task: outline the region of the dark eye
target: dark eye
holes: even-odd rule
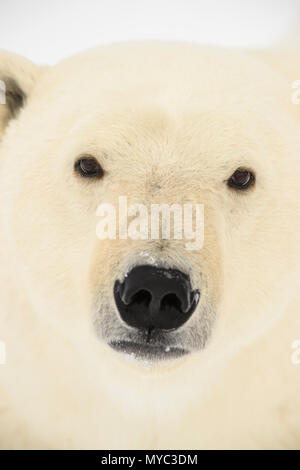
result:
[[[255,180],[255,178],[254,173],[249,170],[241,168],[238,168],[229,179],[227,182],[228,186],[234,189],[239,190],[245,190],[247,189],[254,184]]]
[[[76,161],[74,167],[76,172],[78,172],[82,177],[93,178],[98,178],[98,179],[102,177],[104,173],[104,171],[97,160],[94,157],[86,155],[88,156],[83,156]]]

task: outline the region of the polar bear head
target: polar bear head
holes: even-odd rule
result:
[[[113,350],[156,362],[205,353],[207,357],[226,354],[254,340],[280,316],[293,296],[299,276],[299,200],[300,111],[290,102],[290,82],[273,69],[247,54],[189,44],[155,43],[132,43],[99,48],[80,54],[53,67],[38,67],[22,58],[6,53],[0,55],[0,77],[6,100],[0,105],[1,131],[0,156],[1,218],[1,250],[6,281],[11,288],[11,298],[23,301],[25,316],[29,311],[43,321],[52,323],[79,348]],[[197,249],[187,249],[186,237],[145,236],[138,226],[145,222],[145,207],[150,218],[150,205],[162,205],[193,209],[202,208],[203,223],[193,219],[194,236],[203,229],[203,244]],[[135,222],[135,236],[120,234],[120,201],[130,207],[127,223]],[[107,222],[108,237],[99,236],[99,222],[105,211],[116,220]]]

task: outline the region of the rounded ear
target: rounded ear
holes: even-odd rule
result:
[[[3,135],[6,127],[11,119],[16,118],[20,110],[25,104],[33,89],[40,71],[42,69],[23,57],[15,54],[0,50],[0,140]]]

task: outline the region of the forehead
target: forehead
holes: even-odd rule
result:
[[[186,159],[193,158],[197,155],[204,157],[210,155],[222,159],[224,155],[237,157],[239,151],[243,151],[244,156],[256,154],[260,146],[257,137],[259,129],[263,134],[266,130],[265,122],[254,123],[243,115],[225,110],[195,109],[195,108],[179,110],[175,113],[163,106],[156,105],[121,107],[115,111],[92,112],[78,119],[67,133],[66,138],[76,146],[89,145],[102,148],[104,153],[114,153],[118,156],[127,155],[145,154],[149,156],[154,153],[158,155],[167,151],[169,155],[178,156]]]
[[[218,48],[176,43],[146,43],[136,44],[132,43],[98,48],[78,55],[61,63],[46,72],[42,86],[53,99],[59,98],[68,104],[70,108],[76,110],[76,106],[102,107],[116,107],[123,104],[144,105],[155,102],[177,109],[194,106],[213,107],[221,104],[228,107],[264,103],[272,94],[271,88],[274,83],[274,76],[268,68],[247,56]]]
[[[277,129],[284,129],[280,120],[286,114],[287,90],[283,89],[284,97],[281,96],[282,85],[268,68],[243,55],[215,48],[207,48],[188,44],[142,43],[118,45],[100,48],[69,59],[48,71],[40,84],[36,97],[47,109],[47,129],[58,141],[59,137],[79,150],[88,145],[97,146],[111,154],[126,155],[131,158],[154,154],[159,156],[166,150],[176,158],[195,159],[196,155],[205,158],[211,156],[217,161],[226,155],[235,160],[258,156],[264,151],[264,147],[275,135]]]

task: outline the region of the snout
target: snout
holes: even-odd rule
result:
[[[122,319],[129,327],[147,332],[150,336],[151,332],[161,330],[168,331],[177,329],[186,323],[195,310],[199,300],[200,294],[198,290],[192,290],[191,283],[188,275],[176,269],[166,269],[157,267],[150,265],[142,265],[133,268],[126,276],[123,282],[116,281],[114,287],[114,296],[117,308]]]
[[[117,278],[105,300],[96,304],[97,311],[94,322],[95,327],[98,337],[114,350],[119,353],[125,354],[125,358],[131,361],[140,361],[147,366],[151,363],[173,360],[203,349],[208,343],[215,317],[215,305],[208,296],[205,277],[197,275],[195,268],[192,264],[189,270],[192,274],[192,280],[187,273],[175,268],[158,267],[152,264],[144,264],[135,266],[121,278]],[[200,296],[200,286],[202,291]]]

